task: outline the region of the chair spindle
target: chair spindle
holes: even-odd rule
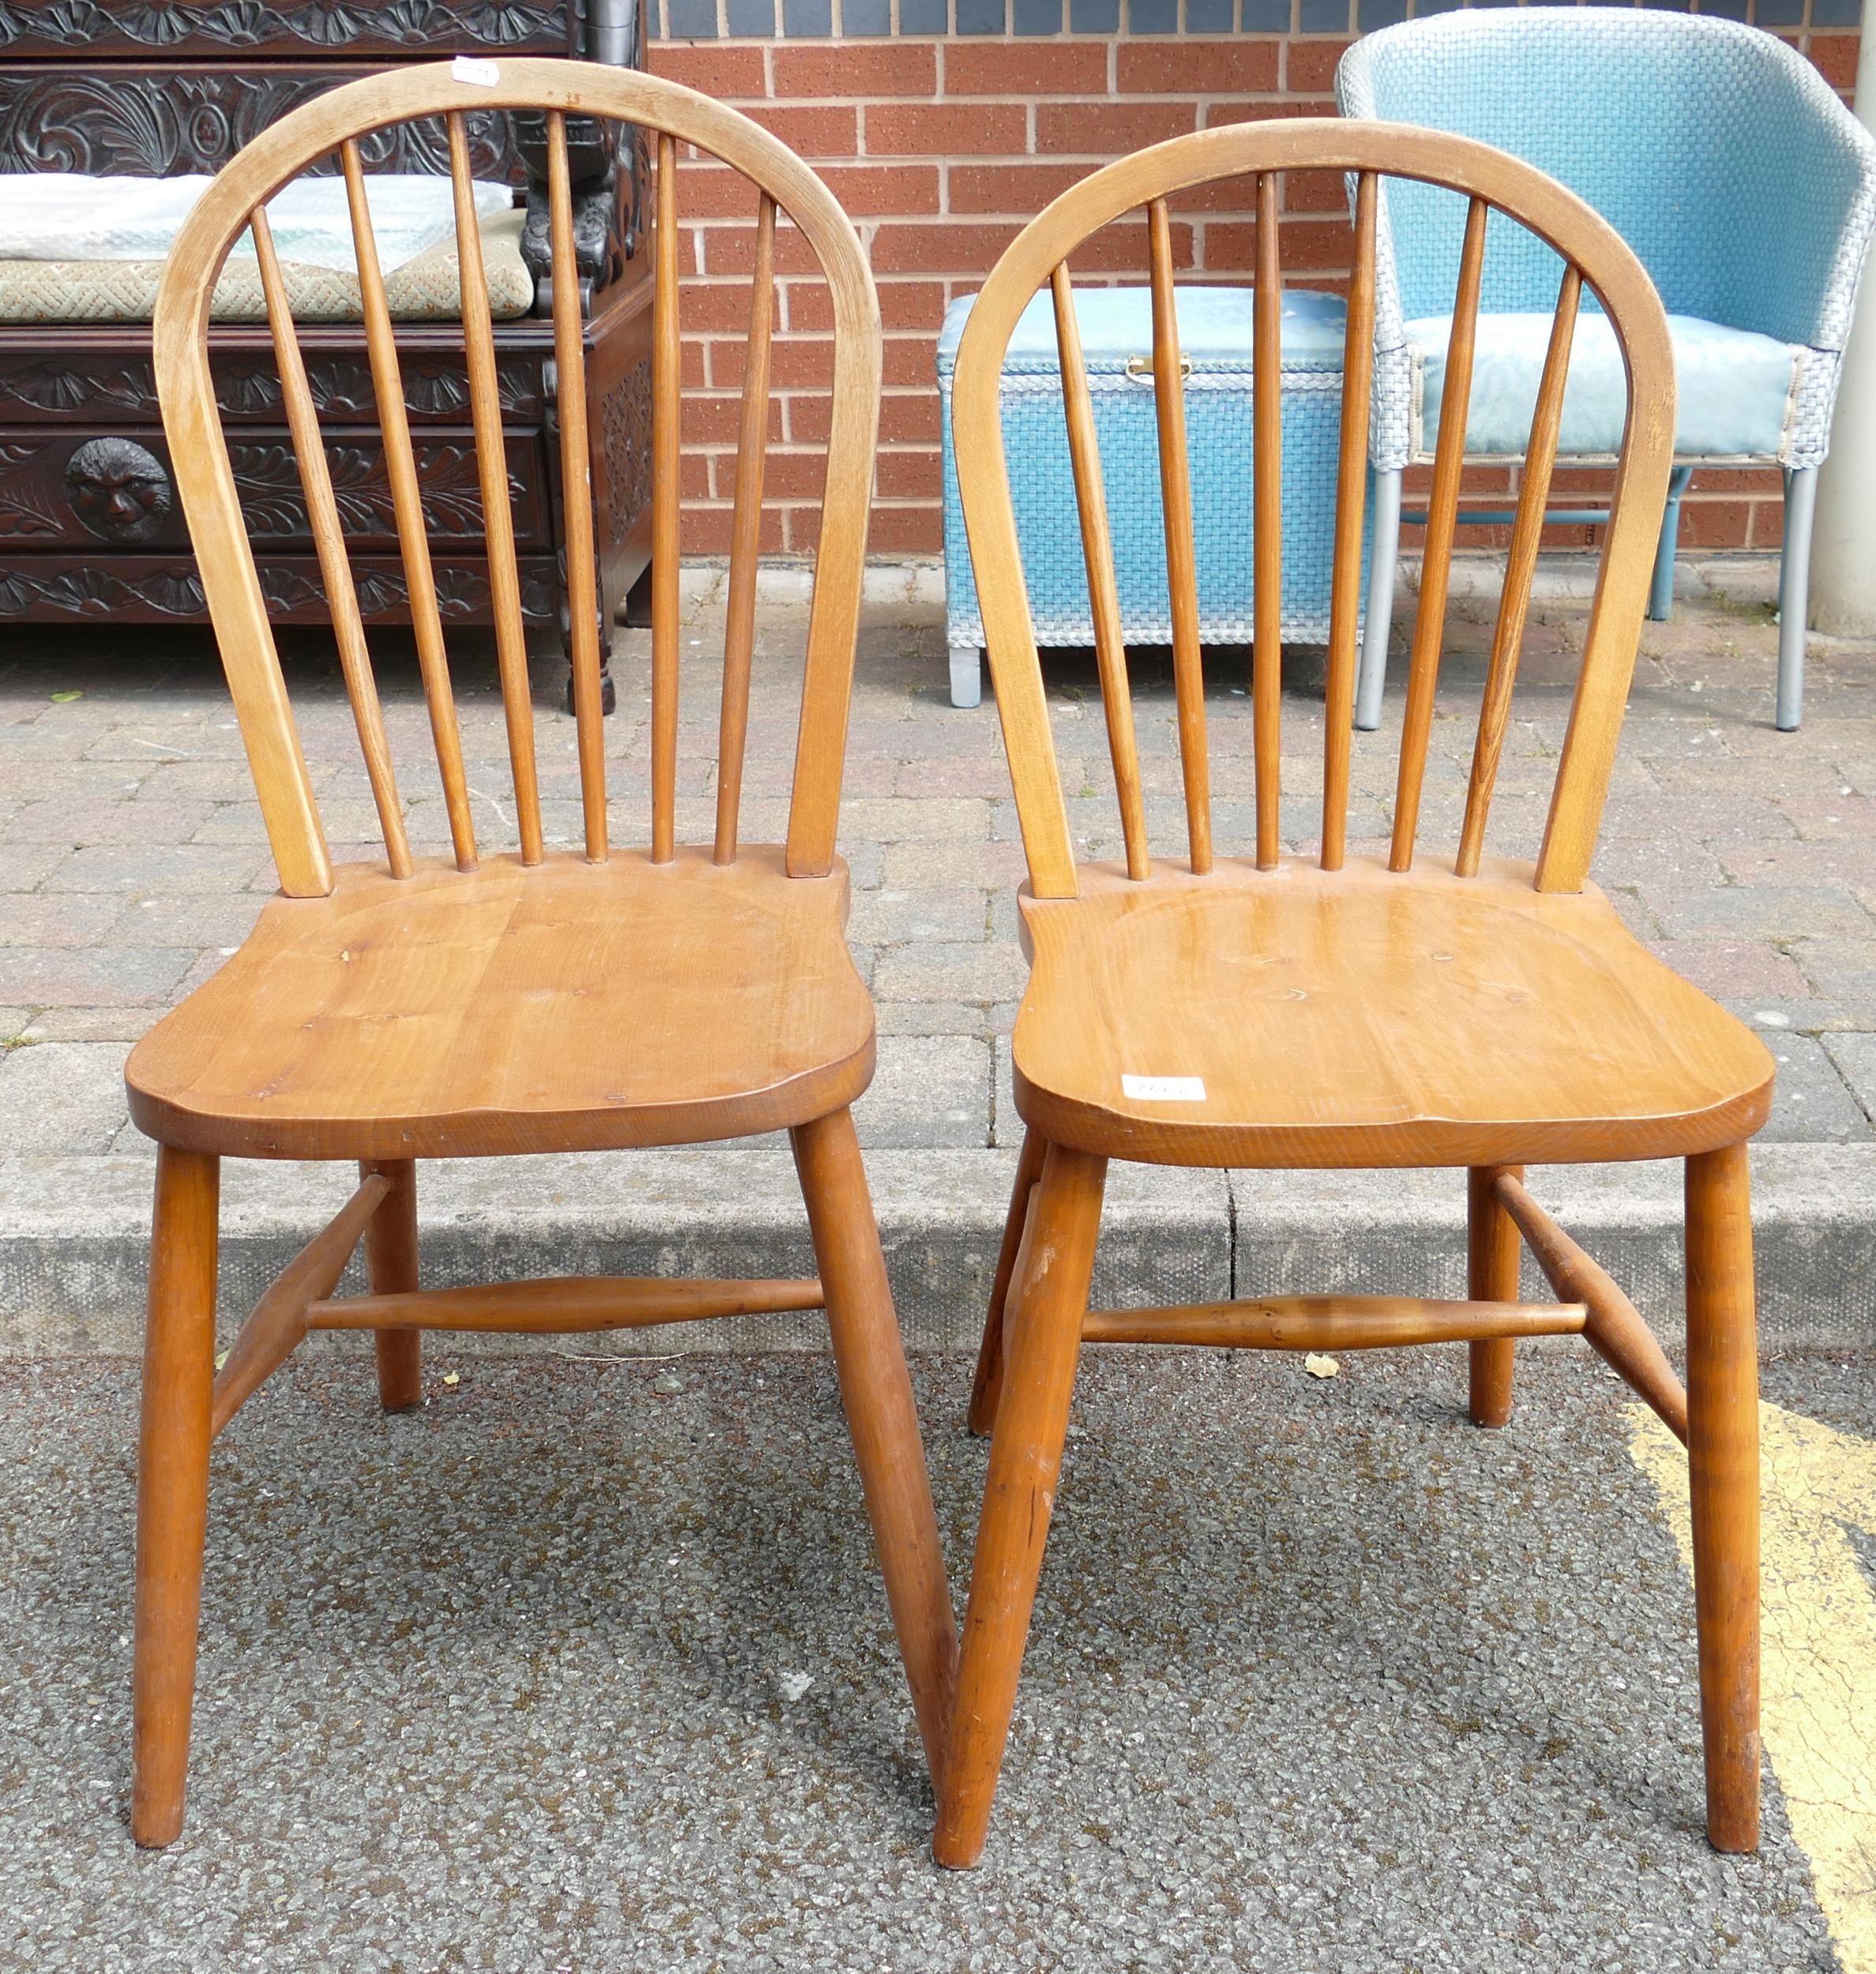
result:
[[[407,878],[414,869],[368,647],[314,404],[265,208],[257,205],[251,225],[287,419],[340,660],[392,876]]]
[[[498,662],[523,864],[539,864],[544,855],[535,743],[533,710],[490,309],[464,122],[460,112],[451,112],[448,127],[465,357],[482,497]]]
[[[651,695],[651,860],[662,864],[673,858],[678,694],[678,555],[680,486],[680,346],[675,141],[660,133],[657,146],[656,216],[655,229]]]
[[[714,862],[724,866],[735,861],[749,715],[770,392],[772,321],[775,302],[775,203],[765,191],[759,201],[749,333],[738,436],[719,749],[719,784]]]
[[[398,357],[370,216],[360,153],[355,140],[346,140],[341,150],[373,381],[418,658],[458,869],[475,869],[477,854],[458,724]]]
[[[570,177],[564,114],[553,111],[548,115],[550,227],[557,403],[559,417],[561,490],[565,517],[566,591],[572,645],[572,674],[582,796],[585,854],[588,862],[605,862],[609,855],[602,700],[598,637],[598,602],[584,370],[583,326],[571,202]]]
[[[1342,370],[1343,385],[1326,697],[1325,774],[1320,864],[1326,871],[1342,869],[1345,852],[1350,749],[1357,667],[1358,623],[1363,576],[1363,535],[1370,442],[1369,422],[1376,288],[1377,178],[1373,172],[1363,172],[1357,179],[1353,268],[1348,303]]]
[[[1399,873],[1412,865],[1440,659],[1444,640],[1449,580],[1461,481],[1488,204],[1476,196],[1470,199],[1444,374],[1440,417],[1423,551],[1421,580],[1411,655],[1389,868]]]
[[[1181,358],[1177,329],[1169,212],[1164,198],[1149,204],[1154,372],[1178,725],[1191,870],[1196,874],[1209,873],[1213,861],[1209,773]]]
[[[1566,265],[1534,413],[1496,621],[1455,869],[1462,877],[1476,875],[1502,751],[1559,441],[1570,352],[1581,293],[1581,274],[1574,265]]]
[[[1146,880],[1150,869],[1135,732],[1097,437],[1067,265],[1058,264],[1051,277],[1067,429],[1089,587],[1099,674],[1129,877]]]
[[[1258,176],[1253,343],[1254,525],[1253,704],[1256,863],[1260,870],[1276,868],[1280,852],[1282,538],[1281,495],[1281,350],[1282,297],[1277,203],[1279,176],[1268,171]]]

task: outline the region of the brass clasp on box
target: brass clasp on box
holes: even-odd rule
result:
[[[1136,355],[1127,358],[1124,372],[1130,381],[1150,385],[1153,382],[1153,359],[1150,355]],[[1193,366],[1191,357],[1182,351],[1180,361],[1180,368],[1182,381],[1190,377]]]

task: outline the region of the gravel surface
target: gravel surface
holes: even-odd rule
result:
[[[974,1875],[940,1873],[926,1852],[932,1813],[827,1360],[769,1357],[660,1364],[463,1359],[418,1415],[379,1416],[364,1358],[303,1361],[255,1402],[217,1448],[189,1826],[167,1853],[138,1855],[126,1834],[135,1367],[117,1362],[0,1364],[0,1966],[89,1974],[181,1970],[1243,1968],[1360,1974],[1379,1969],[1817,1970],[1837,1966],[1774,1782],[1757,1860],[1720,1860],[1704,1843],[1690,1593],[1649,1487],[1629,1458],[1622,1391],[1586,1355],[1531,1353],[1512,1429],[1477,1432],[1460,1411],[1463,1357],[1445,1351],[1349,1358],[1322,1383],[1289,1357],[1090,1353],[988,1860]],[[959,1601],[985,1458],[960,1426],[970,1361],[934,1357],[914,1367]],[[1769,1366],[1766,1394],[1851,1430],[1876,1428],[1876,1365],[1803,1360]]]

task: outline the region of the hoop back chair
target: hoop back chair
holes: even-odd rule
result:
[[[1239,126],[1173,139],[1104,169],[1059,197],[1009,246],[979,295],[957,360],[954,401],[963,499],[1029,872],[1019,903],[1032,971],[1013,1037],[1015,1102],[1027,1125],[972,1399],[972,1428],[993,1435],[934,1847],[941,1863],[970,1866],[984,1846],[1047,1533],[1081,1345],[1134,1342],[1339,1350],[1460,1339],[1470,1343],[1470,1416],[1482,1426],[1508,1420],[1517,1337],[1582,1334],[1690,1447],[1710,1836],[1721,1849],[1750,1848],[1758,1818],[1756,1367],[1745,1143],[1767,1115],[1773,1066],[1752,1034],[1642,950],[1586,878],[1634,662],[1671,461],[1675,379],[1664,311],[1635,256],[1584,203],[1539,172],[1473,141],[1397,126],[1307,120]],[[1450,186],[1469,202],[1453,345],[1462,367],[1475,330],[1488,212],[1528,227],[1563,257],[1553,327],[1490,658],[1458,854],[1431,857],[1416,844],[1444,624],[1467,393],[1446,398],[1387,856],[1356,858],[1346,843],[1379,182],[1383,175]],[[1470,1293],[1465,1301],[1306,1296],[1108,1313],[1086,1306],[1108,1160],[1179,1166],[1468,1169]],[[1216,178],[1255,176],[1253,855],[1231,858],[1215,849],[1194,588],[1168,202]],[[1287,856],[1280,841],[1279,177],[1299,168],[1354,175],[1355,262],[1348,318],[1319,849]],[[1150,855],[1092,423],[1074,332],[1070,261],[1099,230],[1144,206],[1149,223],[1159,433],[1186,838],[1181,855]],[[1486,858],[1482,849],[1521,641],[1572,336],[1585,288],[1605,310],[1624,351],[1630,398],[1611,518],[1566,737],[1536,862]],[[1052,288],[1125,863],[1076,865],[1022,584],[996,401],[1004,347],[1025,303]],[[1525,1189],[1525,1165],[1669,1157],[1687,1160],[1687,1389],[1628,1300]],[[1521,1235],[1556,1290],[1555,1304],[1518,1300]]]
[[[871,1004],[845,947],[847,881],[834,841],[878,411],[880,346],[875,290],[850,221],[822,183],[773,137],[704,96],[643,74],[558,60],[434,66],[348,85],[281,120],[216,180],[183,230],[167,270],[155,320],[155,358],[177,474],[280,883],[247,944],[135,1050],[126,1070],[132,1116],[159,1143],[138,1492],[133,1827],[139,1842],[171,1841],[182,1818],[211,1440],[311,1330],[374,1332],[381,1400],[388,1409],[419,1403],[423,1330],[591,1331],[741,1312],[827,1308],[841,1387],[928,1760],[936,1762],[955,1649],[951,1609],[913,1400],[849,1106],[871,1080]],[[787,1128],[792,1137],[820,1276],[816,1280],[513,1282],[460,1290],[418,1286],[415,1161],[698,1143]],[[447,127],[458,213],[463,310],[519,854],[489,855],[477,844],[424,514],[359,169],[360,140],[385,126],[435,118]],[[649,849],[617,850],[610,839],[568,126],[583,117],[617,119],[652,134],[656,163]],[[466,118],[492,107],[546,112],[563,494],[570,541],[579,793],[584,839],[579,850],[551,851],[545,839],[508,482],[464,138]],[[335,152],[351,191],[351,213],[415,638],[446,810],[449,854],[419,857],[408,840],[370,655],[265,202],[306,166]],[[682,146],[720,161],[753,186],[757,216],[723,670],[715,842],[677,843],[679,405],[677,162]],[[251,229],[353,716],[383,835],[382,864],[334,867],[287,694],[208,370],[208,298],[231,249]],[[835,321],[833,413],[786,843],[750,847],[739,836],[779,237],[790,221],[824,277]],[[217,1374],[213,1367],[219,1161],[224,1156],[357,1160],[361,1180],[349,1203],[260,1300]],[[343,1267],[362,1237],[371,1292],[334,1299]]]

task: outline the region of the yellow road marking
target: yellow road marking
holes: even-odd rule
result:
[[[1763,1734],[1798,1843],[1810,1859],[1815,1890],[1845,1974],[1876,1974],[1876,1599],[1845,1532],[1846,1524],[1876,1533],[1876,1445],[1769,1404],[1762,1404]],[[1631,1408],[1631,1453],[1660,1492],[1690,1574],[1692,1551],[1685,1451],[1651,1412],[1639,1405]]]

